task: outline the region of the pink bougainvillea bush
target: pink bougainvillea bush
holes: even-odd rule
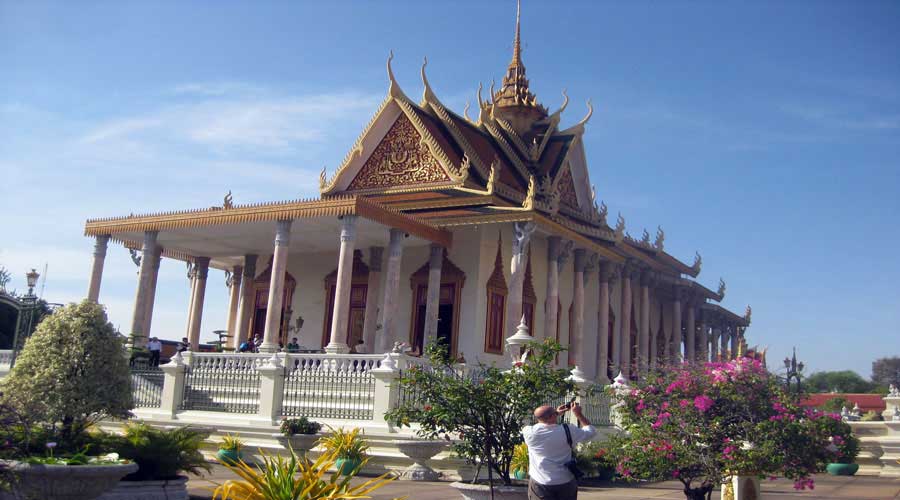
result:
[[[764,477],[781,476],[794,480],[796,489],[814,488],[811,475],[822,470],[828,462],[853,460],[858,450],[856,438],[839,416],[801,408],[797,395],[786,392],[780,382],[757,361],[749,358],[739,358],[729,362],[671,366],[649,374],[631,389],[620,391],[618,410],[625,433],[612,441],[610,450],[617,464],[617,473],[628,480],[677,480],[683,483],[686,497],[692,499],[709,498],[713,489],[727,477],[736,474]]]

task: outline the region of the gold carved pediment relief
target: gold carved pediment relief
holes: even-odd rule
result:
[[[431,153],[412,123],[406,116],[401,114],[364,164],[347,189],[348,191],[378,188],[385,188],[403,185],[442,182],[451,180]]]
[[[574,208],[579,208],[579,206],[574,180],[571,173],[570,167],[566,166],[564,169],[558,182],[558,189],[560,193],[560,197],[561,201]]]

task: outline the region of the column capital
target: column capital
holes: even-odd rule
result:
[[[586,252],[583,248],[574,249],[573,256],[574,272],[584,272],[587,263],[586,256]]]
[[[276,231],[275,238],[274,242],[275,246],[288,246],[289,244],[291,228],[293,220],[278,220],[276,223]]]
[[[599,268],[598,275],[600,283],[607,283],[611,284],[615,279],[616,267],[613,263],[609,261],[604,260],[599,263]]]
[[[430,267],[440,267],[442,263],[444,251],[444,247],[435,243],[430,246],[430,255],[429,257]]]
[[[561,238],[557,236],[551,236],[547,238],[548,254],[548,261],[554,262],[558,260],[560,255],[561,245]]]
[[[207,279],[208,275],[209,264],[211,259],[208,257],[194,257],[194,268],[196,273],[197,273],[196,277],[203,280]]]
[[[244,259],[243,271],[242,273],[244,278],[251,280],[255,278],[255,274],[258,255],[254,254],[245,254]]]
[[[640,283],[642,287],[651,287],[656,283],[657,279],[657,273],[649,269],[643,269],[640,274]]]
[[[102,258],[106,256],[110,235],[106,234],[104,235],[98,235],[95,237],[94,256]]]
[[[158,236],[158,231],[154,230],[144,231],[144,237],[143,241],[145,246],[149,244],[155,244]]]

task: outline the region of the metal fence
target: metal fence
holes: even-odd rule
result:
[[[207,355],[194,353],[185,374],[183,399],[180,409],[237,413],[257,413],[259,409],[260,378],[256,366],[264,362],[264,358],[255,355],[241,354],[218,354]]]
[[[594,392],[586,396],[580,397],[578,401],[582,409],[583,415],[595,426],[608,426],[612,425],[610,418],[610,407],[611,401],[608,395],[599,390],[595,390]],[[557,396],[544,404],[554,407],[569,403],[572,399],[572,394]],[[577,420],[571,412],[567,412],[564,416],[562,421],[571,424],[577,424]]]
[[[361,420],[373,420],[375,379],[370,370],[378,366],[379,356],[370,357],[331,355],[292,355],[287,357],[282,408],[282,415],[287,416],[304,416],[314,418],[327,418]]]
[[[150,366],[146,364],[136,364],[131,367],[131,385],[134,408],[158,408],[161,404],[164,376],[164,374],[158,366]]]

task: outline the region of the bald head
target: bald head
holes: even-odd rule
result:
[[[555,419],[557,415],[557,410],[549,405],[544,405],[535,409],[533,414],[535,419],[540,422],[545,423],[552,423]]]

